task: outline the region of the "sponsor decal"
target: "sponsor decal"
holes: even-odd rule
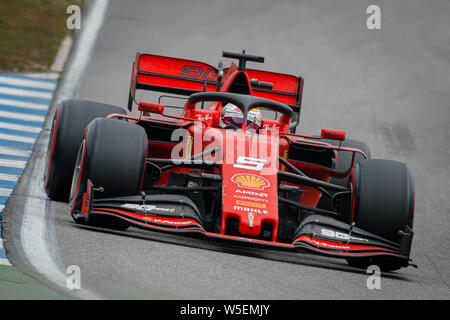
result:
[[[150,221],[157,223],[167,224],[176,225],[187,225],[192,224],[191,222],[187,221],[174,221],[165,219],[161,219],[147,216],[142,218],[145,220]]]
[[[236,199],[253,201],[262,202],[268,203],[268,194],[267,194],[263,192],[258,192],[254,191],[246,190],[235,189],[233,197]]]
[[[239,211],[241,211],[249,213],[249,212],[254,213],[263,214],[267,214],[269,213],[268,210],[257,208],[252,208],[241,206],[235,205],[234,208],[234,210]]]
[[[268,132],[273,131],[271,132],[275,132],[279,131],[279,126],[278,126],[275,124],[269,125],[271,124],[263,124],[262,129],[267,131]]]
[[[238,156],[233,167],[236,168],[251,170],[256,171],[261,171],[264,167],[268,160],[249,157],[243,156]]]
[[[208,120],[212,120],[212,116],[209,114],[205,114],[204,116],[201,114],[197,114],[195,115],[199,121],[203,121],[207,122]]]
[[[187,64],[182,66],[179,75],[183,77],[191,78],[195,79],[212,80],[216,80],[217,78],[217,72],[216,70],[211,68],[205,69],[203,67],[192,65],[187,65]],[[224,71],[224,75],[228,74],[226,73],[228,72]]]
[[[260,176],[251,174],[236,174],[230,179],[234,182],[240,187],[253,189],[258,190],[262,190],[265,188],[270,186],[270,183],[264,178]]]
[[[349,235],[344,233],[322,228],[321,230],[321,234],[324,236],[337,239],[346,241],[351,240],[363,241],[367,242],[369,240],[367,239],[366,239],[350,236]]]
[[[257,203],[248,201],[244,201],[236,200],[236,204],[239,205],[252,207],[261,208],[265,209],[266,208],[266,204],[261,203]]]
[[[260,197],[264,197],[267,198],[268,196],[268,194],[263,192],[259,192],[253,191],[243,190],[237,189],[236,188],[235,193],[243,195],[248,195]]]
[[[312,241],[313,243],[319,246],[326,247],[330,248],[335,249],[349,250],[350,248],[349,246],[345,245],[339,245],[329,244],[321,241],[313,240]]]
[[[151,211],[155,211],[170,212],[170,213],[175,212],[175,209],[171,208],[166,208],[158,207],[154,205],[147,205],[131,204],[127,204],[129,203],[121,205],[121,207],[138,211],[143,211],[147,212]]]
[[[88,215],[90,211],[91,201],[92,184],[89,179],[87,185],[86,193],[83,194],[82,201],[81,211],[83,216],[87,216]]]
[[[236,195],[235,193],[234,198],[244,200],[248,200],[262,202],[268,203],[268,200],[266,199],[262,199],[248,196]]]

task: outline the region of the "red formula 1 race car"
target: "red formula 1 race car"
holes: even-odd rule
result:
[[[394,270],[410,265],[410,253],[413,234],[414,202],[414,185],[412,173],[404,163],[389,160],[371,159],[370,150],[366,143],[345,138],[345,131],[323,129],[320,137],[295,134],[301,107],[303,79],[295,76],[246,68],[247,61],[264,62],[264,57],[224,51],[223,57],[238,59],[239,64],[231,63],[230,68],[216,67],[195,61],[138,53],[133,64],[128,109],[137,103],[140,116],[131,116],[122,108],[95,102],[66,99],[56,110],[50,137],[44,178],[46,194],[52,199],[69,201],[70,213],[76,222],[123,230],[130,226],[157,231],[194,234],[207,238],[218,238],[251,244],[314,252],[322,255],[344,258],[353,266],[364,268],[371,264],[378,264],[382,270]],[[136,101],[137,89],[163,92],[157,103]],[[160,102],[172,99],[186,99],[180,116],[173,115],[167,111],[178,107]]]

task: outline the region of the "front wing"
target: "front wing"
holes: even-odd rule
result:
[[[271,241],[228,235],[206,231],[203,226],[202,218],[195,205],[190,199],[182,195],[149,195],[96,199],[92,199],[92,188],[89,184],[81,211],[73,211],[72,214],[75,219],[83,219],[88,220],[94,215],[102,215],[120,219],[135,227],[148,230],[199,235],[208,238],[237,241],[241,243],[262,246],[307,251],[322,255],[341,258],[388,257],[403,261],[406,267],[409,263],[409,257],[413,235],[413,231],[409,228],[403,232],[400,244],[394,243],[332,218],[315,215],[309,216],[301,223],[296,232],[291,243]]]

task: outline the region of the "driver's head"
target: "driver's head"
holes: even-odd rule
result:
[[[243,115],[241,110],[236,106],[230,103],[228,103],[223,109],[222,113],[220,118],[219,127],[226,129],[241,129],[243,121]],[[258,108],[254,108],[249,111],[247,117],[247,130],[258,132],[261,126],[262,122],[261,112]]]

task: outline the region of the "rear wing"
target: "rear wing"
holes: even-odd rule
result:
[[[290,127],[295,131],[295,127],[299,124],[300,116],[304,79],[298,75],[298,77],[291,75],[258,70],[248,69],[246,71],[250,79],[256,78],[258,81],[272,83],[273,85],[271,89],[265,89],[252,86],[253,95],[263,98],[269,99],[289,105],[294,111],[291,121]]]
[[[218,70],[213,66],[197,61],[147,54],[137,53],[133,65],[128,105],[128,109],[131,111],[133,102],[135,99],[135,93],[138,89],[155,91],[189,96],[194,93],[203,91],[214,92],[217,90],[218,78]],[[269,82],[273,84],[272,89],[260,88],[252,86],[253,95],[277,101],[288,105],[293,109],[294,113],[292,120],[291,127],[295,129],[299,121],[302,97],[303,85],[303,78],[290,75],[258,70],[248,69],[246,71],[250,79],[255,78],[263,82]],[[226,68],[224,72],[229,71]]]

